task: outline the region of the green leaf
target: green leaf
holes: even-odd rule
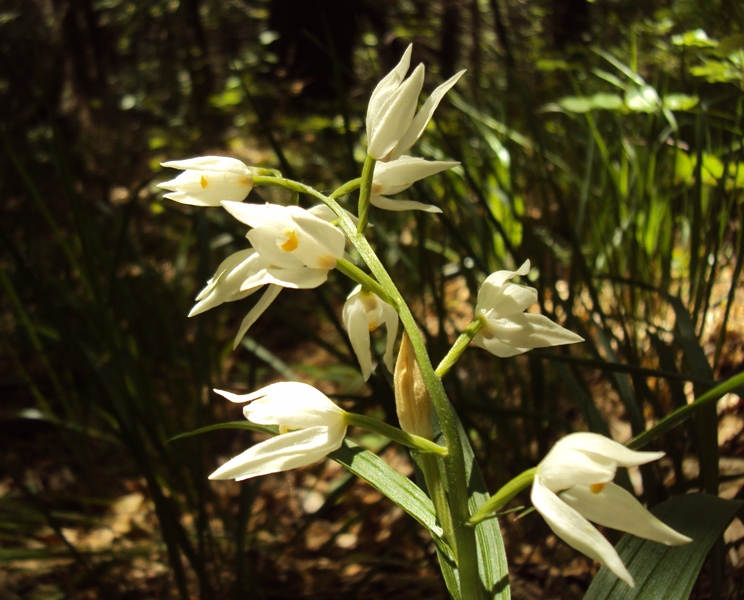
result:
[[[562,108],[568,112],[579,113],[585,113],[590,111],[593,107],[590,97],[583,97],[571,96],[569,97],[565,97],[559,100],[558,103]]]
[[[617,111],[622,109],[624,104],[622,98],[618,94],[600,93],[592,95],[591,100],[593,107],[600,109]]]
[[[414,483],[394,470],[375,454],[346,439],[341,448],[329,454],[329,458],[333,459],[386,496],[410,515],[430,532],[438,550],[450,558],[454,555],[442,537],[442,531],[437,522],[432,502]],[[277,435],[277,427],[257,425],[247,421],[237,421],[211,425],[193,431],[180,434],[171,439],[170,442],[201,434],[224,429],[241,429]]]
[[[170,439],[168,443],[178,440],[214,431],[226,429],[240,429],[276,435],[278,431],[276,426],[267,426],[259,425],[246,421],[235,421],[216,424],[179,434]]]
[[[670,547],[626,534],[615,547],[635,581],[635,588],[630,588],[606,568],[602,567],[587,591],[584,600],[618,599],[671,600],[688,598],[705,558],[713,545],[742,506],[743,502],[727,500],[700,493],[676,497],[659,505],[650,511],[674,529],[692,538],[693,542],[680,546]]]
[[[342,465],[355,475],[366,482],[391,500],[427,529],[430,533],[436,545],[438,550],[451,558],[454,554],[442,537],[442,529],[437,523],[433,505],[431,501],[420,488],[410,480],[394,470],[378,456],[346,439],[341,448],[329,454],[330,458]]]
[[[671,38],[672,44],[679,46],[694,47],[715,47],[719,43],[715,40],[711,40],[707,35],[705,31],[701,29],[696,29],[698,30],[689,31],[682,34],[676,35]]]
[[[629,86],[625,95],[625,103],[630,110],[636,112],[654,112],[661,107],[661,101],[655,89],[647,84],[642,86]]]
[[[499,525],[498,519],[494,518],[483,521],[476,526],[476,538],[478,550],[478,560],[481,580],[485,587],[487,598],[506,600],[511,599],[508,572],[508,563]],[[474,514],[490,497],[467,436],[462,424],[458,421],[470,492],[469,503],[470,514]]]
[[[670,94],[663,97],[663,106],[671,110],[680,111],[685,111],[690,110],[698,105],[699,99],[697,96],[684,94]]]

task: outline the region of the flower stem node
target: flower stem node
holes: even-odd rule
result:
[[[526,309],[537,301],[537,290],[531,287],[513,283],[508,281],[517,276],[524,276],[529,272],[530,263],[528,259],[517,271],[502,270],[491,274],[485,281],[479,290],[475,312],[476,318],[481,320],[484,325],[472,340],[474,344],[499,357],[510,357],[537,348],[575,343],[583,341],[580,336],[556,324],[543,315],[524,313]]]
[[[538,466],[532,487],[531,498],[536,510],[541,514],[555,534],[575,549],[604,564],[616,575],[630,586],[634,587],[634,581],[614,548],[589,521],[670,546],[688,543],[692,539],[675,531],[646,510],[631,493],[612,482],[618,466],[636,466],[656,460],[663,456],[663,452],[638,452],[598,434],[584,432],[569,435],[558,441]]]
[[[386,328],[387,336],[385,353],[383,359],[389,371],[393,372],[393,356],[394,344],[398,328],[398,316],[394,308],[382,300],[374,293],[358,285],[348,297],[344,305],[342,315],[344,324],[349,334],[350,341],[358,360],[365,381],[369,379],[372,371],[371,342],[370,333],[384,323]]]
[[[158,187],[169,191],[164,197],[184,204],[209,207],[219,207],[222,201],[243,201],[252,190],[254,171],[239,160],[227,157],[205,156],[190,159],[161,163],[165,167],[184,171],[174,179],[159,184]]]
[[[377,160],[387,161],[397,159],[417,141],[430,121],[437,106],[449,89],[454,86],[465,71],[461,71],[436,88],[416,114],[416,108],[423,85],[424,77],[424,64],[418,65],[409,77],[405,78],[411,63],[412,45],[409,45],[397,66],[380,81],[371,95],[366,118],[366,127],[368,139],[368,155]]]
[[[241,454],[231,459],[210,475],[210,479],[233,479],[237,481],[277,472],[289,470],[314,463],[342,446],[347,428],[346,413],[321,392],[308,384],[296,382],[283,382],[270,385],[250,394],[239,395],[219,390],[214,391],[234,403],[248,403],[243,410],[246,419],[259,425],[277,425],[281,434],[253,446]]]

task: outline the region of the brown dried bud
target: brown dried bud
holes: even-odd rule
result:
[[[407,432],[431,440],[433,439],[433,432],[431,423],[432,411],[431,400],[414,353],[412,345],[405,331],[402,337],[402,341],[396,363],[394,375],[394,384],[397,414],[401,428]]]

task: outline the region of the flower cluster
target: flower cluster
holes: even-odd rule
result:
[[[457,542],[458,560],[466,560],[468,543],[460,545],[460,537],[474,535],[466,525],[480,522],[477,511],[467,524],[467,510],[452,511],[449,502],[468,503],[465,473],[459,474],[457,460],[443,466],[435,461],[462,452],[455,414],[439,381],[471,342],[499,357],[510,357],[537,348],[576,343],[583,339],[544,316],[525,312],[539,298],[534,288],[511,281],[530,272],[529,260],[514,271],[500,270],[487,277],[478,293],[474,317],[435,372],[418,334],[414,318],[364,236],[369,205],[388,210],[442,211],[434,205],[388,198],[409,188],[416,182],[459,165],[455,161],[430,161],[405,154],[423,134],[441,100],[462,75],[461,71],[436,88],[417,112],[417,107],[424,80],[424,65],[419,65],[407,76],[413,51],[410,45],[396,67],[381,80],[370,97],[366,120],[368,148],[362,179],[349,182],[328,197],[310,188],[230,158],[210,156],[162,163],[183,172],[160,185],[168,199],[198,207],[221,207],[247,228],[248,245],[224,259],[197,297],[189,316],[197,315],[226,302],[239,301],[263,289],[263,294],[245,316],[235,337],[234,346],[284,289],[311,289],[323,285],[335,268],[358,283],[343,305],[342,319],[365,382],[375,368],[370,334],[384,324],[387,338],[382,362],[393,375],[397,412],[402,431],[363,415],[348,414],[315,387],[299,382],[276,383],[246,395],[214,390],[231,402],[245,404],[243,416],[260,430],[277,434],[247,449],[218,468],[209,478],[241,480],[310,465],[342,447],[349,425],[365,427],[428,454],[420,464],[445,543]],[[535,469],[522,475],[520,490],[532,482],[531,501],[554,532],[574,548],[605,564],[631,587],[634,581],[615,550],[589,521],[670,545],[691,541],[652,516],[630,493],[611,482],[618,466],[637,466],[660,458],[661,452],[636,452],[597,434],[579,433],[562,438]],[[277,185],[324,200],[324,204],[308,210],[300,207],[245,202],[254,185]],[[335,199],[357,188],[361,189],[358,221],[338,205]],[[345,253],[347,240],[353,243],[375,277],[359,269]],[[400,317],[406,328],[396,362],[394,352]],[[519,490],[493,496],[491,509],[513,497]],[[444,490],[442,477],[461,483]]]
[[[692,540],[670,528],[645,509],[632,494],[612,482],[618,466],[628,467],[641,465],[661,458],[662,452],[637,452],[601,435],[590,433],[574,433],[559,440],[538,466],[531,493],[532,503],[554,532],[575,549],[604,564],[616,575],[633,588],[634,582],[615,549],[588,521],[668,545],[686,544]]]

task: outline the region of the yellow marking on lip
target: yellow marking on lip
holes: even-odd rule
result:
[[[593,484],[588,487],[590,487],[590,491],[595,494],[599,494],[604,488],[606,485],[606,483],[596,483],[598,484]]]
[[[280,247],[283,251],[290,252],[296,250],[299,244],[297,236],[295,230],[287,230],[283,232],[288,238]]]
[[[206,176],[202,175],[200,181],[201,186],[203,189],[207,187],[208,183]]]

